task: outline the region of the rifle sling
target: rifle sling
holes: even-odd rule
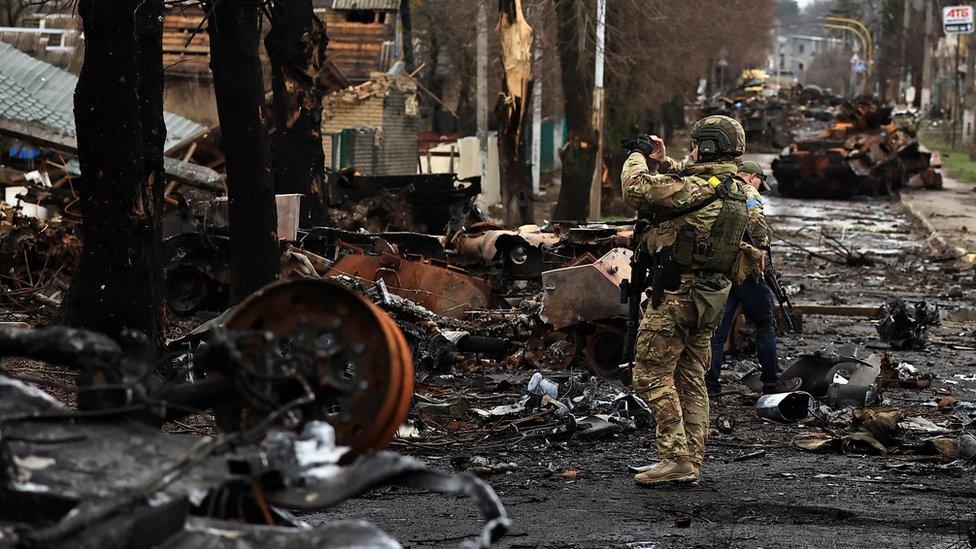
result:
[[[653,227],[657,227],[663,223],[671,221],[687,215],[704,208],[715,202],[720,198],[727,196],[728,189],[731,179],[725,181],[721,187],[712,195],[695,203],[683,209],[664,215],[659,216],[656,214],[650,219],[646,220],[647,224]]]

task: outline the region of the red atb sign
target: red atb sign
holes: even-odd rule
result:
[[[974,32],[974,13],[973,6],[965,5],[959,6],[949,6],[943,8],[943,25],[945,34],[969,34]]]

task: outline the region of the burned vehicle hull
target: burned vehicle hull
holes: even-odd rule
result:
[[[941,188],[940,165],[931,152],[921,146],[917,139],[915,119],[910,115],[902,115],[892,118],[892,108],[882,106],[870,98],[859,98],[853,102],[842,105],[832,121],[824,130],[788,146],[772,164],[773,173],[778,183],[778,189],[781,196],[804,198],[847,198],[858,195],[887,195],[897,191],[907,184],[929,188]]]
[[[797,144],[795,148],[786,151],[772,162],[772,170],[778,184],[778,191],[781,196],[804,198],[847,198],[860,194],[877,194],[874,183],[867,181],[855,174],[846,161],[846,151],[839,147],[823,149],[812,147],[806,151],[801,149],[807,144]]]

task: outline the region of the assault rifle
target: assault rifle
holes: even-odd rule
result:
[[[772,256],[770,248],[764,248],[768,259],[763,274],[766,282],[777,301],[779,307],[783,314],[787,327],[790,332],[796,332],[796,325],[794,319],[795,312],[789,296],[782,286],[779,274],[774,268],[772,264]]]
[[[779,274],[773,266],[771,248],[767,246],[760,248],[766,255],[767,260],[763,272],[763,277],[775,298],[785,320],[787,327],[790,332],[796,332],[795,313],[792,303],[788,294],[782,286]],[[750,233],[746,231],[743,238],[749,244],[755,246],[755,242]]]
[[[621,303],[628,303],[627,329],[624,348],[624,362],[633,365],[637,335],[640,322],[642,296],[647,287],[650,258],[640,252],[642,234],[647,225],[646,220],[636,220],[630,244],[632,255],[630,262],[631,272],[630,279],[623,280],[620,286],[620,297]]]

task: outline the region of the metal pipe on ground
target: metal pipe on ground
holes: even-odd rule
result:
[[[815,407],[815,401],[811,394],[801,391],[763,395],[756,403],[756,410],[758,417],[784,423],[793,423],[807,418]]]

